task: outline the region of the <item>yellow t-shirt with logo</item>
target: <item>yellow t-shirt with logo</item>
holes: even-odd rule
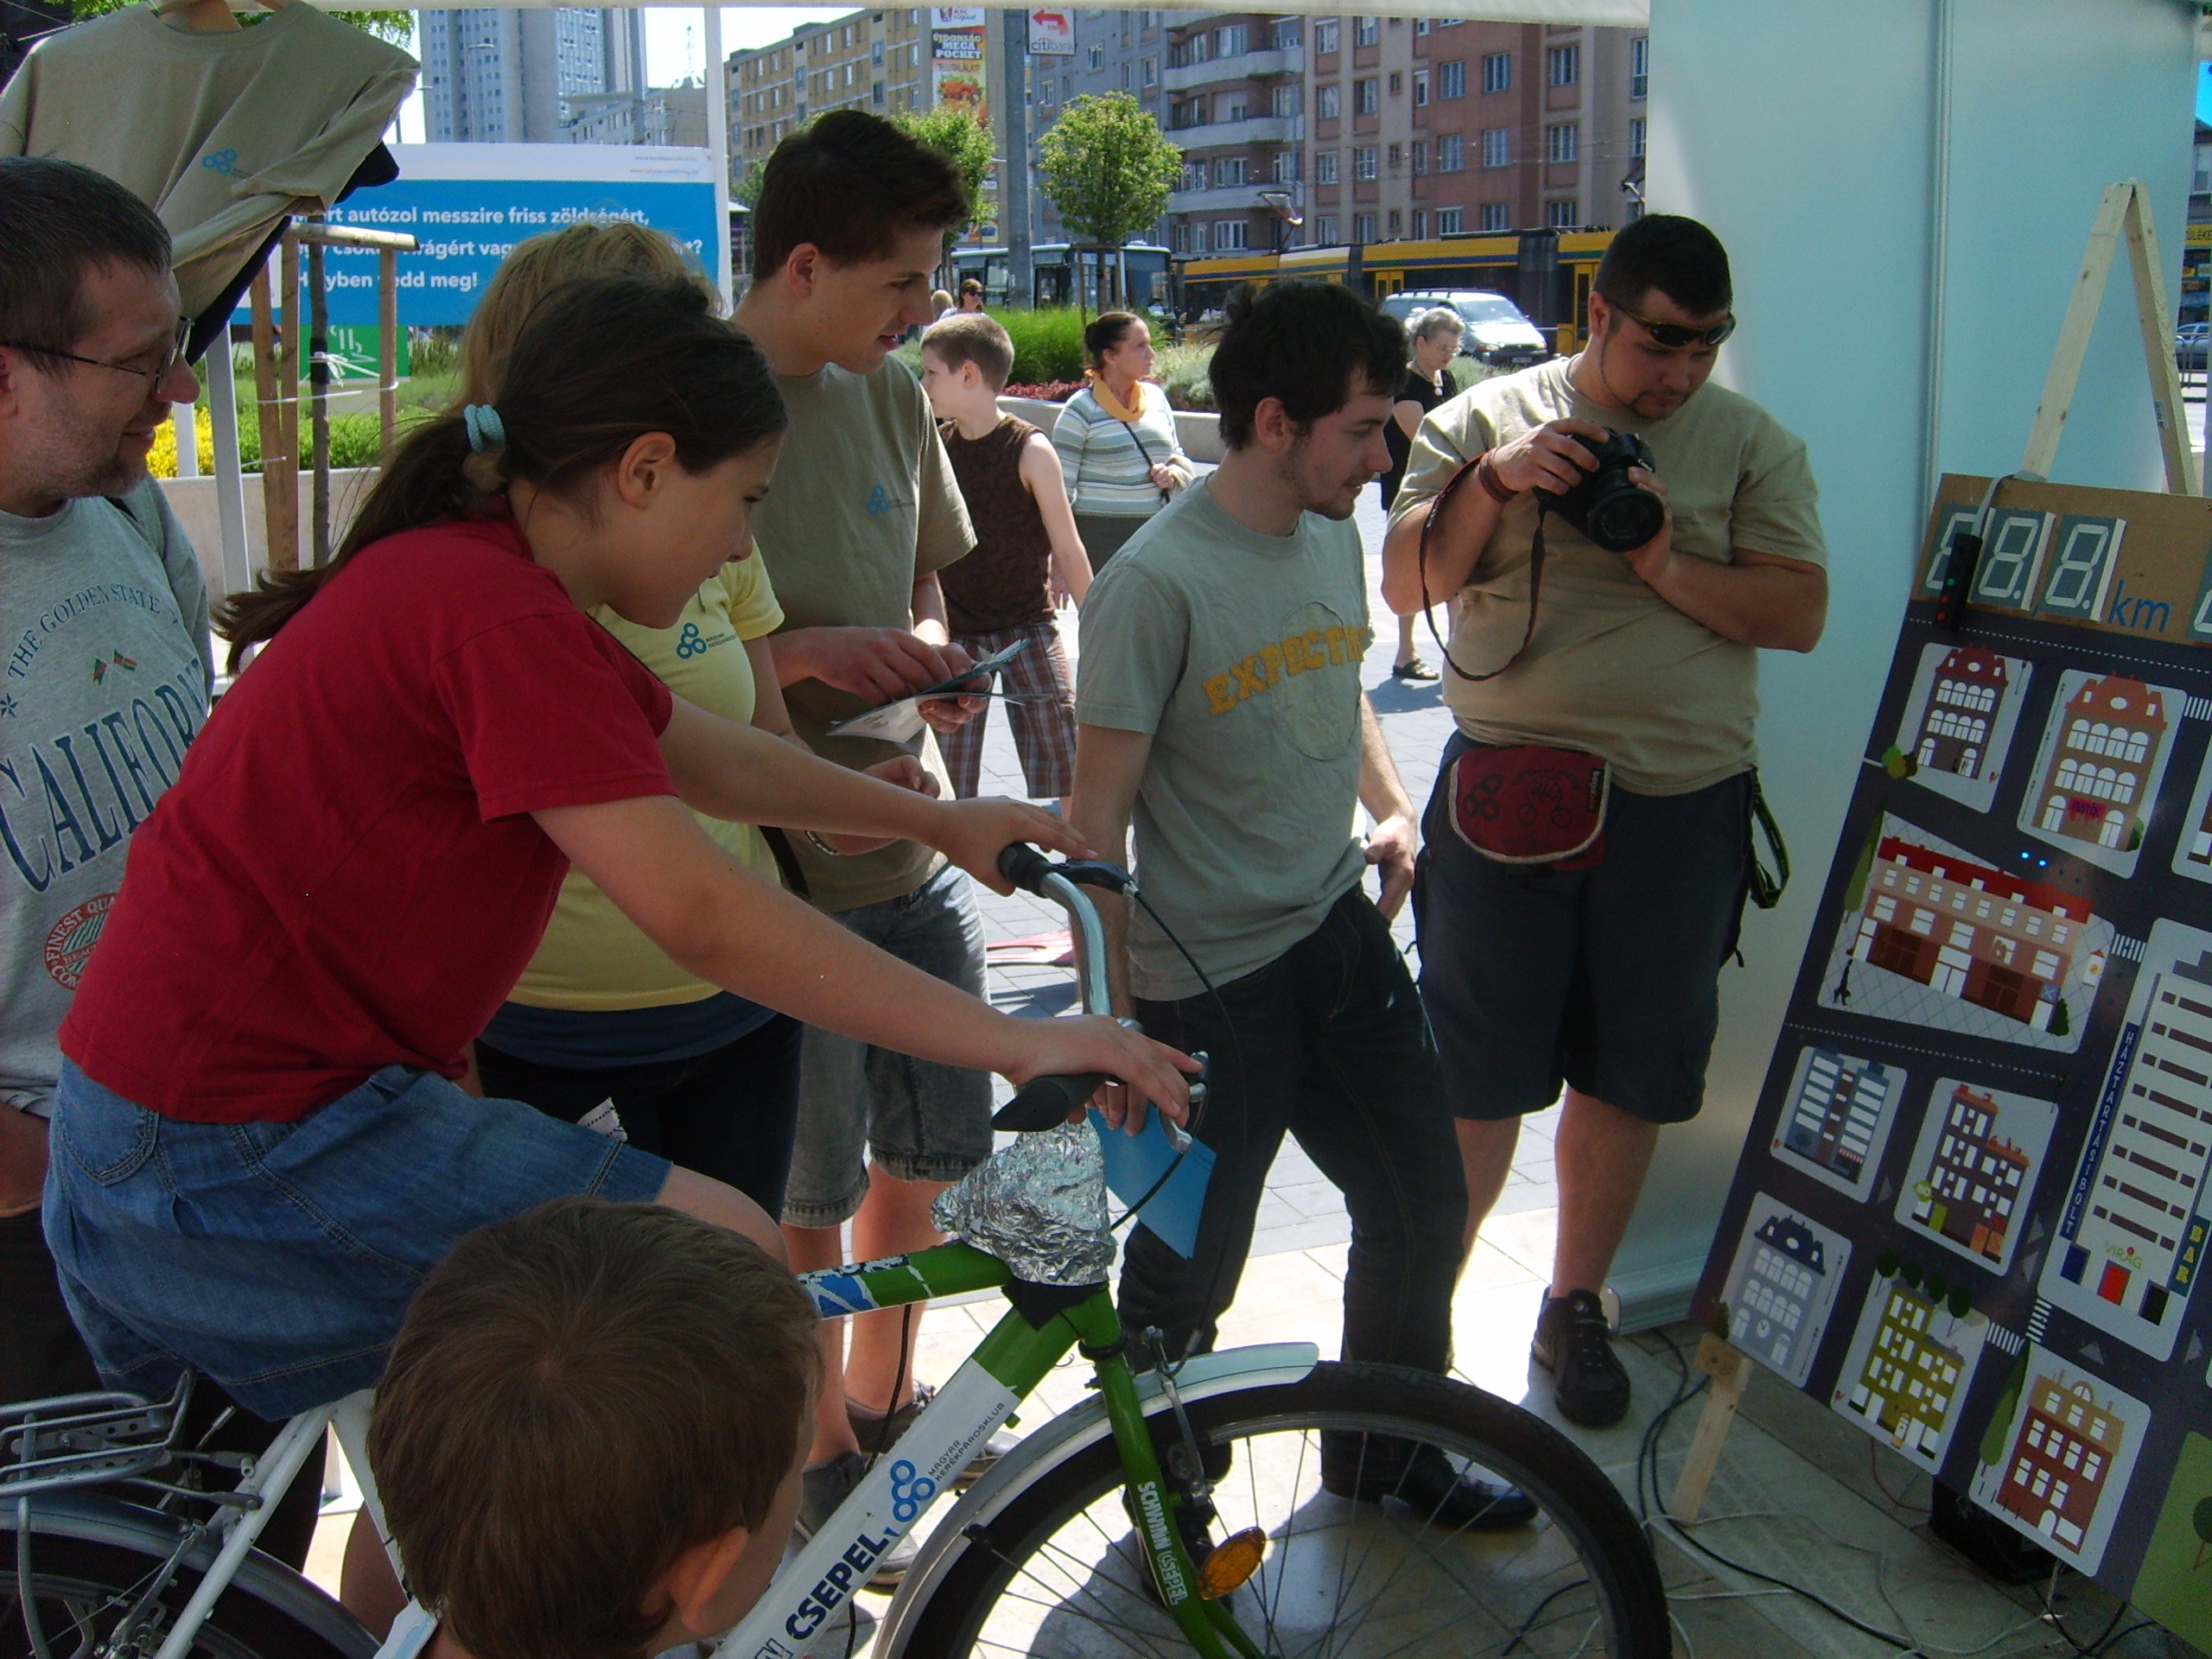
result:
[[[566,877],[545,936],[509,999],[525,1006],[592,1012],[664,1007],[697,1001],[718,994],[719,988],[696,979],[670,959],[582,872],[572,868]],[[784,615],[758,554],[728,564],[702,585],[677,626],[659,630],[639,626],[601,606],[590,613],[678,696],[734,722],[751,723],[755,706],[755,683],[745,641],[766,636],[782,625]],[[757,827],[696,815],[709,837],[746,867],[772,882],[780,880],[772,855]]]

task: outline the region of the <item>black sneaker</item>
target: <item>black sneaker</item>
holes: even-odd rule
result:
[[[803,1471],[801,1498],[794,1529],[802,1539],[810,1540],[828,1522],[868,1470],[870,1460],[856,1452],[847,1452],[818,1466]],[[895,1590],[918,1554],[918,1541],[909,1534],[896,1540],[890,1549],[875,1561],[867,1587],[880,1591]]]
[[[1555,1400],[1561,1415],[1574,1424],[1594,1428],[1618,1424],[1626,1413],[1630,1399],[1630,1380],[1612,1350],[1610,1327],[1599,1296],[1587,1290],[1573,1290],[1563,1297],[1548,1298],[1531,1345],[1534,1361],[1554,1374]]]
[[[1456,1530],[1486,1531],[1522,1526],[1537,1516],[1537,1504],[1518,1489],[1502,1486],[1457,1471],[1436,1447],[1416,1445],[1410,1466],[1382,1452],[1385,1446],[1405,1446],[1404,1441],[1386,1442],[1379,1436],[1367,1437],[1364,1455],[1354,1448],[1355,1436],[1339,1448],[1325,1444],[1321,1485],[1332,1495],[1363,1503],[1402,1504],[1423,1523]],[[1357,1457],[1357,1470],[1349,1472],[1331,1465]]]
[[[900,1439],[933,1398],[935,1390],[931,1385],[916,1379],[913,1394],[907,1403],[883,1417],[871,1417],[856,1411],[848,1401],[848,1420],[863,1454],[871,1457],[880,1454]],[[1019,1443],[1019,1437],[1007,1429],[995,1430],[954,1482],[955,1491],[966,1491]]]

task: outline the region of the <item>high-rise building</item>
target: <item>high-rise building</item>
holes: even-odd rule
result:
[[[473,8],[422,12],[418,40],[426,137],[432,142],[558,142],[569,136],[563,130],[573,119],[572,99],[621,93],[637,98],[645,88],[643,15],[630,8],[533,10]]]
[[[739,178],[751,164],[764,162],[780,139],[816,116],[835,109],[856,108],[887,116],[927,107],[931,93],[931,8],[897,8],[851,13],[829,21],[804,25],[780,41],[730,54],[724,67],[724,88],[728,107],[733,169]]]

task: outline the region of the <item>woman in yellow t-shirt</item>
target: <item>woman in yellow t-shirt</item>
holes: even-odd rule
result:
[[[631,1143],[740,1188],[772,1216],[780,1213],[795,1132],[803,1027],[794,1020],[696,979],[662,952],[584,874],[569,872],[539,950],[476,1046],[483,1090],[575,1122],[610,1101]],[[789,736],[791,731],[766,639],[784,620],[762,561],[750,551],[704,583],[675,628],[641,628],[601,606],[590,613],[677,694],[723,717]],[[658,232],[620,222],[578,225],[521,243],[501,264],[463,337],[465,402],[495,403],[510,349],[531,312],[552,289],[581,277],[621,274],[696,276],[678,249]],[[701,817],[702,827],[735,859],[773,881],[779,864],[760,828]],[[919,768],[909,760],[874,769],[899,782],[920,783]],[[875,843],[828,837],[840,850],[861,851]]]

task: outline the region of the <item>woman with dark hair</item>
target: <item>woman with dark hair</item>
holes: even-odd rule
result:
[[[1104,312],[1087,326],[1083,338],[1089,365],[1086,386],[1067,401],[1052,431],[1082,540],[1096,573],[1154,514],[1195,477],[1195,468],[1183,450],[1165,390],[1149,379],[1154,360],[1149,330],[1144,320],[1129,312]]]
[[[755,1204],[729,1186],[515,1102],[462,1094],[466,1052],[531,957],[571,861],[672,959],[707,982],[890,1048],[1015,1076],[1108,1071],[1177,1113],[1185,1096],[1170,1052],[1104,1020],[1018,1020],[879,951],[718,849],[687,809],[823,833],[923,839],[999,889],[996,854],[1016,838],[1087,851],[1053,817],[1013,802],[944,802],[832,765],[678,699],[586,613],[602,603],[640,627],[672,626],[720,564],[742,552],[786,419],[766,363],[692,281],[632,277],[580,281],[550,296],[516,343],[495,406],[478,404],[417,427],[398,448],[330,565],[271,575],[223,607],[232,655],[261,645],[135,837],[124,882],[61,1035],[46,1227],[74,1318],[112,1383],[159,1396],[187,1365],[215,1377],[247,1410],[276,1420],[373,1383],[414,1289],[461,1234],[563,1194],[658,1202],[743,1232],[781,1260],[781,1235]]]

